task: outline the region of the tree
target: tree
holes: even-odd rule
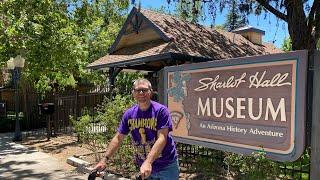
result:
[[[51,80],[53,84],[69,85],[74,86],[74,77],[72,71],[82,62],[78,60],[79,63],[75,63],[67,62],[74,57],[81,58],[79,52],[83,50],[81,45],[74,51],[72,44],[81,44],[79,39],[75,34],[72,27],[76,24],[69,24],[64,4],[60,3],[55,3],[51,1],[44,1],[38,2],[29,0],[25,1],[5,1],[1,3],[1,18],[3,23],[1,26],[1,46],[0,58],[3,63],[10,57],[21,54],[27,59],[27,63],[24,69],[24,78],[31,80],[28,82],[35,82],[32,84],[41,91],[45,91],[49,89],[49,86],[46,86],[47,82]]]
[[[75,0],[58,0],[48,1],[26,0],[10,0],[6,1],[0,1],[0,63],[3,65],[9,58],[21,53],[26,59],[27,63],[23,73],[24,80],[28,82],[40,92],[55,91],[69,87],[74,87],[83,80],[93,78],[98,76],[96,72],[92,73],[86,71],[85,68],[88,63],[107,53],[108,49],[114,40],[124,21],[129,1],[117,0],[103,0],[97,1]]]
[[[290,36],[292,40],[292,46],[293,50],[308,49],[311,53],[316,48],[316,44],[320,37],[320,1],[318,0],[311,1],[301,0],[258,0],[254,1],[250,0],[237,0],[237,5],[240,11],[247,14],[254,13],[258,15],[262,14],[262,12],[275,14],[274,15],[278,18],[288,23],[288,29]],[[218,9],[221,11],[225,8],[230,1],[220,0],[191,0],[191,2],[186,0],[173,0],[186,4],[191,4],[193,8],[192,13],[202,13],[204,9],[208,9],[209,15],[210,13],[214,18]],[[200,6],[196,5],[201,2]],[[168,4],[172,1],[168,0]],[[186,12],[189,9],[185,8]]]
[[[188,21],[192,23],[198,23],[201,16],[200,16],[201,14],[197,11],[200,9],[200,5],[202,5],[198,2],[193,3],[195,4],[190,3],[193,1],[191,0],[187,0],[183,1],[180,1],[176,6],[176,11],[177,9],[175,16],[180,18],[180,19]]]
[[[292,43],[290,38],[285,38],[287,39],[284,39],[282,46],[282,50],[286,52],[291,51],[292,51]]]
[[[290,38],[285,38],[287,39],[284,39],[282,46],[282,50],[286,51],[284,52],[292,51],[292,43]],[[320,40],[318,40],[317,46],[317,50],[320,50]]]
[[[236,3],[236,0],[231,0],[230,8],[229,6],[229,11],[227,15],[226,23],[223,25],[226,30],[231,31],[244,26],[247,25],[247,21],[245,16],[240,16],[243,14],[241,14],[239,9]]]
[[[169,12],[171,11],[167,9],[163,5],[158,8],[150,8],[150,10],[160,13],[169,15],[174,16],[182,20],[191,22],[192,23],[198,23],[201,17],[201,14],[199,13],[196,14],[191,12],[196,9],[191,6],[190,5],[191,0],[185,0],[189,2],[190,3],[182,3],[180,2],[175,4],[175,9],[173,12]],[[198,3],[198,7],[200,4],[201,3]],[[140,4],[139,5],[140,7]]]

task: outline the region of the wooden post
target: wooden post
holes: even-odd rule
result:
[[[49,115],[45,115],[46,120],[47,124],[47,139],[49,142],[51,135],[51,120]]]
[[[115,78],[114,73],[115,69],[116,68],[113,67],[109,68],[109,89],[110,87],[109,91],[111,95],[109,96],[112,97],[112,93],[114,86],[115,82]]]
[[[75,105],[74,103],[75,112],[75,116],[77,120],[79,116],[80,118],[80,114],[79,101],[79,90],[76,90],[75,99],[74,101]]]
[[[116,77],[121,71],[124,68],[120,68],[110,67],[109,70],[109,88],[110,88],[109,90],[111,99],[113,99],[114,94],[113,93],[115,83]]]
[[[313,180],[319,179],[320,175],[320,106],[320,57],[320,53],[319,51],[315,51],[314,60],[314,67],[313,94],[313,105],[311,133],[311,154],[310,159],[311,163],[310,172],[310,179]]]
[[[58,132],[58,124],[59,124],[58,122],[59,120],[56,115],[57,110],[56,108],[58,104],[56,103],[57,95],[58,94],[54,93],[53,99],[52,101],[54,109],[55,109],[53,113],[49,115],[51,116],[50,117],[53,122],[53,136],[56,137]],[[59,127],[61,127],[60,125]],[[60,128],[59,130],[61,130]]]
[[[158,71],[158,77],[157,82],[158,80],[157,84],[158,82],[157,86],[159,87],[157,87],[158,95],[158,101],[163,104],[164,102],[164,77],[163,69],[162,69]]]

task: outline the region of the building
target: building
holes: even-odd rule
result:
[[[153,84],[159,84],[154,87],[156,90],[162,84],[160,79],[161,74],[160,70],[166,66],[171,66],[189,63],[195,63],[216,60],[220,60],[239,57],[260,55],[276,53],[280,53],[283,51],[276,49],[273,44],[261,42],[264,31],[251,27],[247,27],[239,29],[233,32],[228,32],[223,30],[210,28],[184,21],[172,16],[163,14],[148,10],[133,8],[127,18],[115,41],[109,50],[109,54],[102,57],[88,65],[88,69],[103,69],[108,70],[110,79],[109,82],[112,88],[116,75],[121,71],[143,71],[147,72],[147,77],[151,80]]]

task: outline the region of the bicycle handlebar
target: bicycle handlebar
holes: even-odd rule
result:
[[[94,180],[97,178],[95,177],[99,177],[98,174],[99,171],[96,169],[93,170],[89,173],[88,180]],[[134,178],[136,180],[142,180],[141,174],[139,173],[140,174],[136,174]],[[103,176],[102,179],[104,179]]]
[[[88,180],[95,180],[97,176],[98,171],[99,170],[95,169],[93,170],[89,173]]]

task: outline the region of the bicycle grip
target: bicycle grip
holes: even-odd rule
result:
[[[95,169],[91,171],[88,177],[88,180],[95,180],[97,176],[98,171],[99,170]]]

